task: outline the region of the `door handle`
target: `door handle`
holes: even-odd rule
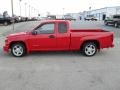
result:
[[[54,35],[50,35],[47,37],[51,38],[55,38],[55,36]]]

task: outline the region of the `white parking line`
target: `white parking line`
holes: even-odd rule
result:
[[[114,44],[116,45],[120,45],[120,38],[114,38]]]

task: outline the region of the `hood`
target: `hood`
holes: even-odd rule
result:
[[[17,33],[10,34],[6,37],[10,37],[19,36],[23,36],[28,34],[28,32],[21,32]]]

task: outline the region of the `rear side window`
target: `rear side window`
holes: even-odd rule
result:
[[[61,33],[67,33],[67,24],[64,22],[62,22],[58,24],[58,32]]]

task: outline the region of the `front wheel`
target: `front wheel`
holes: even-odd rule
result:
[[[88,57],[93,56],[95,55],[97,51],[97,47],[95,43],[93,42],[87,42],[86,44],[85,42],[82,48],[82,53],[86,56],[90,56]]]
[[[12,45],[11,48],[11,54],[16,57],[21,57],[25,55],[26,54],[26,50],[24,45],[21,43],[16,43]]]
[[[116,22],[115,21],[114,25],[117,29],[118,27],[118,23]]]
[[[8,22],[4,22],[4,25],[7,26],[8,24]]]
[[[107,26],[109,24],[106,22],[103,23]]]

